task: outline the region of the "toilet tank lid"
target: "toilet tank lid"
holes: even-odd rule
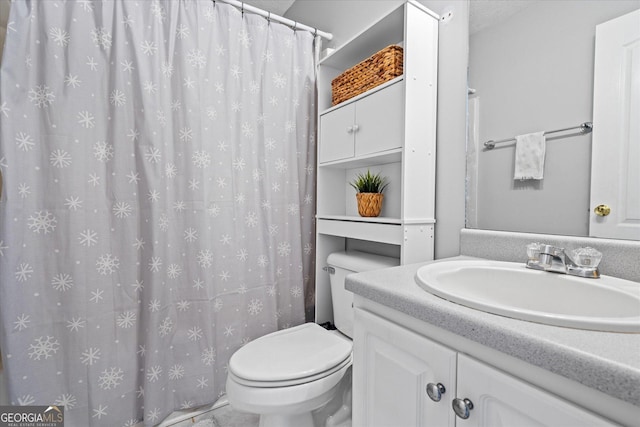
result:
[[[336,267],[355,272],[362,272],[396,266],[400,264],[398,258],[394,258],[352,250],[353,251],[347,251],[331,253],[327,259],[327,264],[331,266]]]

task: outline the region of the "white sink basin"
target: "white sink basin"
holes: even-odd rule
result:
[[[478,260],[455,260],[431,264],[421,267],[416,274],[416,282],[425,290],[441,298],[475,309],[512,318],[551,325],[610,332],[640,332],[640,283],[604,276],[598,279],[589,279],[528,269],[521,263]]]

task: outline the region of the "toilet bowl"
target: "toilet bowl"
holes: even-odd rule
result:
[[[331,333],[314,323],[305,324],[270,334],[253,341],[237,351],[230,360],[226,389],[229,402],[237,410],[260,414],[260,427],[291,426],[310,427],[314,426],[311,412],[323,406],[331,400],[345,373],[351,364],[351,341],[335,333]]]
[[[353,294],[343,288],[346,274],[398,265],[397,259],[353,251],[331,254],[327,260],[331,273],[331,288],[335,323],[338,330],[330,331],[314,323],[307,323],[263,336],[247,344],[235,352],[230,359],[226,387],[227,397],[231,406],[240,411],[260,414],[260,427],[314,427],[312,411],[322,407],[334,398],[343,378],[352,364],[352,343],[350,338],[353,330]]]

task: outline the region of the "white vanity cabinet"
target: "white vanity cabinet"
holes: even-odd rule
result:
[[[457,362],[457,399],[472,401],[474,408],[469,411],[469,418],[465,420],[464,426],[474,427],[507,426],[558,426],[569,427],[602,426],[618,426],[594,414],[589,411],[515,377],[460,353]]]
[[[454,426],[454,415],[449,403],[449,396],[456,396],[456,352],[431,340],[363,310],[355,310],[353,380],[353,426],[381,427],[426,426]],[[439,403],[427,398],[426,388],[429,383],[444,385],[445,390]]]
[[[382,317],[356,307],[355,324],[353,378],[353,427],[463,426],[478,427],[514,426],[523,427],[545,426],[556,427],[613,426],[617,425],[585,409],[518,378],[445,346]],[[464,419],[454,413],[452,404],[456,398],[461,410],[468,408],[468,418]],[[437,398],[437,391],[441,391],[439,402],[433,401],[426,391],[429,386],[432,390],[432,395]]]
[[[354,249],[399,258],[401,264],[432,260],[435,217],[435,189],[438,49],[438,16],[419,3],[410,0],[401,4],[323,59],[318,63],[318,147],[316,209],[316,323],[333,322],[329,274],[322,269],[330,252]],[[331,80],[389,45],[400,45],[403,49],[403,74],[333,107],[331,97]],[[362,217],[358,214],[355,190],[349,184],[359,174],[369,171],[386,177],[389,184],[385,191],[381,214],[377,217]]]
[[[393,83],[355,101],[331,110],[320,116],[320,128],[321,142],[319,146],[319,161],[321,165],[327,162],[384,152],[389,150],[401,148],[403,139],[403,114],[404,98],[402,81],[394,81]]]

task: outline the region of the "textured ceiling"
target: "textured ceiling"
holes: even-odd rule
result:
[[[533,4],[539,2],[534,0],[470,0],[469,33],[472,34],[503,21],[512,15],[519,12]]]
[[[470,0],[470,6],[469,29],[471,34],[499,23],[506,19],[512,15],[519,12],[534,3],[541,0]],[[283,16],[286,12],[296,0],[245,0],[244,2],[251,5],[273,13],[279,15]]]
[[[283,16],[290,7],[294,2],[296,0],[244,0],[244,3],[254,6],[277,15]]]

